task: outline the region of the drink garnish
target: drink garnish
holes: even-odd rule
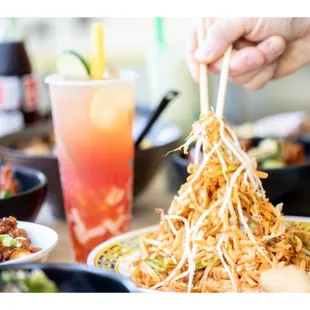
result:
[[[58,73],[64,76],[67,76],[79,78],[88,78],[90,75],[90,70],[89,66],[86,61],[82,56],[75,52],[71,50],[67,50],[65,51],[64,51],[58,56],[57,61],[57,67]]]

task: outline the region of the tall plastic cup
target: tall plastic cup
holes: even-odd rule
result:
[[[134,144],[132,134],[132,129],[134,114],[135,88],[136,73],[124,70],[120,72],[119,78],[95,81],[91,80],[84,81],[66,78],[56,74],[49,75],[45,80],[49,87],[51,100],[53,120],[66,214],[76,261],[85,264],[88,255],[92,249],[102,242],[114,236],[128,231],[130,227],[131,215]]]

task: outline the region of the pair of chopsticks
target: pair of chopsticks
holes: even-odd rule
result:
[[[216,115],[220,118],[222,118],[224,109],[225,99],[229,69],[230,59],[232,50],[232,46],[231,44],[224,54],[221,71],[217,101],[216,108]],[[200,80],[199,78],[200,98],[200,106],[201,114],[205,114],[208,112],[209,108],[208,80],[208,72],[207,65],[200,64],[199,68]],[[206,36],[206,24],[204,18],[200,18],[198,21],[197,27],[198,45],[201,46]]]

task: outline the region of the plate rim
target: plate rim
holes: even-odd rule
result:
[[[90,253],[87,258],[87,265],[94,267],[96,267],[94,263],[95,258],[102,249],[107,246],[120,240],[144,233],[153,231],[159,227],[158,223],[157,225],[153,225],[138,229],[130,231],[126,233],[119,235],[108,240],[103,242],[94,248]]]

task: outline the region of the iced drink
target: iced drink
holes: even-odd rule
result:
[[[114,236],[128,231],[131,219],[131,207],[134,151],[132,133],[132,127],[134,111],[135,83],[135,73],[130,71],[121,71],[118,78],[102,80],[89,80],[85,81],[65,78],[57,74],[48,76],[45,82],[49,84],[57,148],[66,213],[76,260],[81,263],[85,263],[89,252],[100,243]]]

